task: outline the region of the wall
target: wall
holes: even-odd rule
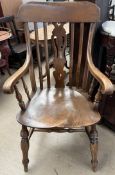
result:
[[[113,0],[112,4],[115,4],[115,0]]]
[[[2,9],[3,9],[4,16],[12,15],[16,15],[18,8],[22,2],[22,0],[1,0]]]
[[[101,22],[103,22],[107,20],[108,18],[108,12],[109,0],[96,0],[96,4],[100,7],[101,11]]]
[[[47,1],[45,0],[0,0],[2,7],[4,15],[5,16],[14,15],[14,17],[17,13],[17,11],[21,3],[25,3],[31,1]]]

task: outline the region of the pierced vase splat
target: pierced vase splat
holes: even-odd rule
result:
[[[66,47],[67,43],[66,32],[63,26],[64,26],[64,23],[61,24],[57,23],[53,23],[54,27],[55,27],[53,31],[52,32],[52,44],[54,52],[54,56],[53,65],[54,69],[55,69],[53,73],[55,80],[56,84],[55,85],[56,88],[64,88],[65,84],[64,86],[64,80],[66,73],[64,70],[64,67],[66,63],[65,52]]]

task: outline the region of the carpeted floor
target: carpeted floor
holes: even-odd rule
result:
[[[32,137],[30,144],[29,157],[30,161],[29,166],[29,172],[25,174],[34,175],[89,175],[93,175],[90,164],[91,159],[89,145],[89,141],[85,133],[63,134],[49,133],[51,134],[45,133],[35,133]],[[17,123],[15,118],[16,114],[19,110],[16,99],[15,99],[14,95],[7,95],[3,94],[2,90],[2,86],[7,76],[2,76],[0,79],[0,175],[24,175],[23,167],[21,161],[22,157],[20,147],[20,132],[21,126]],[[98,155],[99,162],[98,171],[94,174],[98,175],[115,175],[115,133],[106,128],[102,126],[98,126],[99,136],[99,157]],[[28,76],[26,76],[26,80],[28,83]],[[19,83],[20,88],[21,90],[21,86]]]

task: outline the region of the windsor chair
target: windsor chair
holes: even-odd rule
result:
[[[32,2],[22,5],[19,10],[18,15],[18,20],[24,22],[27,48],[27,54],[25,62],[23,66],[8,79],[5,83],[3,88],[5,93],[11,93],[15,92],[21,110],[17,117],[17,121],[22,125],[21,134],[21,147],[23,155],[23,160],[24,170],[28,172],[28,165],[29,161],[28,156],[29,145],[29,141],[32,135],[35,131],[44,132],[79,132],[86,131],[90,141],[90,146],[92,158],[91,162],[93,171],[96,171],[98,160],[97,162],[98,140],[98,133],[96,129],[96,123],[100,120],[100,116],[98,112],[98,104],[101,94],[112,94],[113,90],[113,86],[110,80],[95,67],[92,60],[92,56],[91,52],[93,43],[93,37],[95,30],[96,24],[100,19],[100,11],[98,7],[94,4],[89,2],[54,2],[50,3]],[[47,88],[44,88],[44,83],[42,77],[42,66],[40,57],[39,44],[39,39],[37,25],[38,22],[43,22],[44,30],[44,38],[46,64],[47,82]],[[35,80],[35,75],[32,55],[30,41],[30,36],[28,26],[28,22],[33,22],[35,28],[36,44],[37,56],[39,71],[39,89]],[[53,58],[53,69],[54,67],[53,75],[55,82],[54,88],[51,84],[51,73],[49,67],[48,51],[47,34],[47,24],[51,22],[54,26],[51,39],[54,57]],[[63,26],[69,21],[70,31],[70,51],[69,72],[68,77],[64,68],[66,60],[65,55],[66,43],[66,32]],[[96,95],[94,104],[90,102],[86,96],[82,92],[86,92],[87,95],[90,90],[90,73],[100,84],[100,88]],[[77,61],[76,83],[76,87],[72,87],[72,78],[73,56],[73,52],[74,48],[78,54]],[[74,47],[74,24],[79,22],[80,32],[79,47],[77,48]],[[82,50],[84,39],[86,43],[86,41],[84,28],[85,24],[89,26],[89,36],[87,40],[87,59],[84,58]],[[17,83],[20,79],[22,81],[25,92],[28,98],[28,102],[26,105],[24,102]],[[25,81],[24,80],[24,75],[29,71],[30,80],[31,84],[31,91],[30,93]],[[68,82],[69,87],[66,86],[66,80],[70,81]],[[31,129],[28,131],[29,127]]]

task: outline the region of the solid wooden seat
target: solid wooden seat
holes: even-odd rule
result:
[[[92,125],[100,120],[100,116],[99,113],[95,112],[93,109],[93,107],[83,95],[76,91],[68,88],[63,88],[65,89],[59,88],[51,88],[49,89],[45,89],[41,92],[37,91],[30,103],[25,112],[20,113],[17,117],[18,122],[19,122],[23,125],[24,125],[36,128],[47,128],[56,127],[71,128],[75,128],[79,127]]]

